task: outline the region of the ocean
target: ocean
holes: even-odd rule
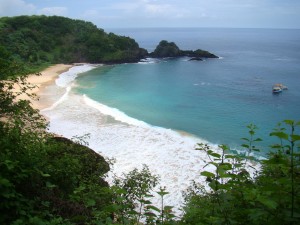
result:
[[[257,156],[265,156],[270,150],[269,145],[277,140],[269,135],[278,123],[285,119],[300,120],[300,30],[278,29],[237,29],[193,28],[137,28],[135,29],[110,29],[106,31],[134,38],[140,46],[151,52],[161,40],[174,41],[181,49],[188,50],[204,49],[218,55],[220,59],[209,59],[202,61],[191,61],[186,57],[174,59],[147,59],[138,63],[115,65],[83,65],[74,67],[67,72],[60,75],[55,85],[47,87],[46,92],[58,93],[53,98],[53,106],[41,112],[50,119],[50,131],[70,138],[89,134],[88,143],[91,148],[106,157],[116,159],[112,171],[118,176],[144,164],[148,165],[151,171],[161,177],[161,185],[166,186],[170,194],[166,200],[167,204],[174,205],[178,210],[183,200],[181,194],[190,184],[191,180],[204,181],[199,175],[208,160],[204,153],[194,150],[197,143],[209,143],[215,150],[219,144],[228,144],[232,149],[241,150],[242,137],[248,137],[247,125],[251,123],[258,127],[257,136],[264,140],[259,145],[261,152]],[[272,94],[272,86],[276,83],[287,85],[288,89],[277,95]],[[112,172],[107,179],[112,179]]]

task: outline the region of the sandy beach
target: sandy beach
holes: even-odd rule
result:
[[[42,71],[40,76],[34,75],[30,75],[27,79],[28,82],[33,85],[36,85],[36,88],[26,91],[30,94],[36,94],[39,98],[39,96],[45,87],[54,83],[56,79],[61,73],[65,72],[74,66],[70,64],[57,64],[52,66],[51,66],[46,69]],[[23,94],[19,96],[18,95],[18,99],[30,100],[33,108],[35,108],[41,110],[50,106],[50,103],[40,100],[36,100],[29,98],[27,95]],[[20,91],[21,87],[17,85],[14,86],[16,87],[14,87],[16,91]]]

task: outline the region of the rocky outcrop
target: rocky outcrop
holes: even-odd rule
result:
[[[190,58],[189,61],[203,61],[203,59],[199,57],[192,57],[194,58]]]
[[[191,61],[192,60],[196,60],[201,61],[203,57],[204,58],[217,58],[219,57],[209,52],[204,50],[198,49],[194,51],[190,50],[182,50],[173,42],[169,42],[165,40],[162,40],[156,48],[153,53],[149,53],[149,57],[157,58],[176,57],[184,57],[182,56],[192,57]]]

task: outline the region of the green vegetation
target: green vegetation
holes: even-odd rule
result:
[[[211,161],[207,163],[214,168],[214,172],[205,171],[201,172],[202,176],[206,177],[206,182],[210,190],[205,189],[204,185],[195,183],[186,196],[186,202],[185,211],[182,221],[187,224],[267,224],[277,225],[299,224],[300,220],[300,160],[299,147],[300,135],[295,133],[295,128],[300,126],[300,122],[297,123],[290,120],[286,120],[270,135],[279,138],[279,143],[271,146],[273,150],[267,159],[259,161],[261,168],[258,170],[251,166],[253,158],[248,154],[242,157],[238,155],[228,154],[228,147],[221,146],[222,151],[218,153],[212,151],[209,146],[201,144],[196,150],[205,151]],[[256,126],[248,125],[250,138],[243,138],[246,142],[243,146],[247,148],[248,152],[258,151],[253,144],[262,139],[254,138],[255,134]]]
[[[154,51],[155,52],[150,53],[150,56],[153,57],[159,58],[170,57],[180,57],[185,56],[197,58],[218,58],[217,56],[207,51],[206,51],[199,49],[194,51],[190,50],[180,50],[178,46],[173,42],[169,42],[165,40],[162,40],[158,45]]]
[[[55,16],[48,17],[46,16],[19,16],[17,17],[6,17],[0,18],[0,45],[7,52],[11,54],[13,59],[19,62],[26,63],[29,67],[38,66],[51,63],[69,63],[78,62],[101,63],[111,63],[134,62],[139,61],[140,58],[147,54],[146,50],[139,48],[138,44],[132,39],[128,37],[118,36],[112,33],[108,34],[91,23],[80,20],[75,20],[67,18]]]

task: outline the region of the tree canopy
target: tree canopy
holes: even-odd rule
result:
[[[97,28],[94,24],[85,21],[56,16],[19,16],[17,17],[6,17],[0,18],[0,44],[5,52],[9,52],[15,60],[31,65],[38,65],[44,63],[71,63],[75,62],[106,63],[136,62],[148,52],[140,48],[133,38],[116,35],[112,33],[107,33],[102,29]]]

